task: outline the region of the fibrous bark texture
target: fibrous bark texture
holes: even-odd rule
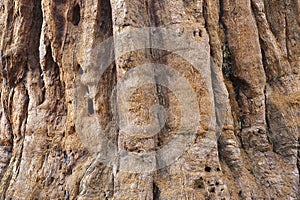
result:
[[[160,199],[164,200],[185,199],[300,199],[299,181],[300,85],[300,0],[94,0],[0,0],[0,54],[1,58],[0,91],[1,98],[0,111],[0,199],[136,199],[141,200]]]

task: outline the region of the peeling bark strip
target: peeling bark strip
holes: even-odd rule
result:
[[[150,0],[16,0],[1,0],[0,5],[0,50],[1,54],[0,71],[0,199],[190,199],[298,199],[300,195],[299,187],[300,79],[300,40],[299,1],[293,0],[272,1],[264,0],[186,0],[172,1]],[[133,173],[124,170],[124,164],[133,168],[141,167],[121,157],[129,153],[137,155],[153,151],[151,159],[154,168],[163,165],[162,156],[157,152],[178,138],[189,134],[195,136],[186,151],[173,162],[158,170]],[[179,130],[182,117],[182,103],[176,92],[185,95],[187,88],[182,83],[174,85],[175,70],[186,81],[196,96],[186,95],[186,100],[192,105],[196,104],[199,111],[199,129],[193,133],[185,127]],[[144,27],[175,27],[171,36],[154,40],[152,31],[142,36],[149,39],[126,44],[131,47],[138,46],[143,48],[124,53],[116,38],[129,31]],[[164,49],[146,48],[157,45],[166,47],[170,38],[178,37],[174,44],[185,34],[191,43],[202,44],[203,52],[190,51],[189,58],[201,64],[200,70],[182,55],[184,51],[174,52]],[[150,125],[155,118],[162,127],[156,134],[141,138],[140,133],[124,129],[121,122],[126,121],[134,122],[134,127]],[[122,99],[118,86],[124,84],[129,85],[143,78],[151,82],[133,90],[128,99]],[[148,77],[139,67],[150,63],[154,65]],[[103,43],[107,44],[105,49],[96,49]],[[173,69],[172,74],[162,65]],[[94,132],[98,127],[104,133]],[[79,94],[85,102],[80,102]],[[96,119],[92,124],[90,119]],[[112,43],[105,43],[109,39]]]

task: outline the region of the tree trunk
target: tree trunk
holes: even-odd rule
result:
[[[177,1],[145,0],[1,0],[0,5],[1,66],[0,143],[0,199],[169,199],[298,199],[300,195],[299,187],[300,67],[300,4],[299,0],[270,1],[266,0],[183,0]]]

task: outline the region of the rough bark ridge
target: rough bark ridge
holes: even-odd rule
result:
[[[0,1],[1,71],[0,142],[0,199],[296,199],[300,197],[299,184],[300,68],[300,2],[296,0],[181,0],[177,1],[155,0],[7,0]],[[154,67],[155,75],[151,79],[158,84],[149,84],[137,89],[132,95],[129,102],[121,102],[119,107],[114,104],[114,89],[117,83],[128,80],[127,74],[134,68],[145,63],[159,63],[171,66],[186,78],[195,92],[201,118],[196,136],[187,151],[173,163],[159,170],[147,173],[130,173],[120,169],[122,164],[117,162],[110,166],[100,159],[107,152],[103,147],[107,141],[100,136],[89,140],[102,146],[98,153],[91,152],[80,136],[75,115],[76,77],[96,73],[86,62],[89,51],[107,39],[134,28],[175,26],[178,34],[187,33],[192,40],[202,42],[206,57],[193,55],[194,59],[202,62],[203,66],[200,72],[173,52],[146,48],[118,56],[122,53],[117,44],[109,46],[105,51],[98,53],[115,59],[102,75],[100,87],[90,88],[94,80],[87,75],[86,83],[95,95],[86,103],[89,114],[97,115],[102,129],[108,130],[105,137],[116,144],[119,152],[124,151],[139,153],[160,149],[173,138],[180,120],[180,103],[169,89],[159,84],[169,72]],[[132,135],[127,135],[118,124],[123,112],[129,114],[128,118],[133,120],[136,125],[150,123],[149,109],[156,101],[166,108],[167,122],[157,135],[142,139]],[[220,105],[226,106],[225,123],[219,123],[220,114],[216,108]],[[184,88],[177,87],[177,91],[184,94]],[[99,61],[89,60],[90,64]]]

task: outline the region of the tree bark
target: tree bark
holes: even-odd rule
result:
[[[265,0],[182,0],[178,1],[150,0],[0,0],[1,69],[0,140],[0,199],[169,199],[298,199],[300,195],[299,182],[300,72],[300,0],[269,1]]]

